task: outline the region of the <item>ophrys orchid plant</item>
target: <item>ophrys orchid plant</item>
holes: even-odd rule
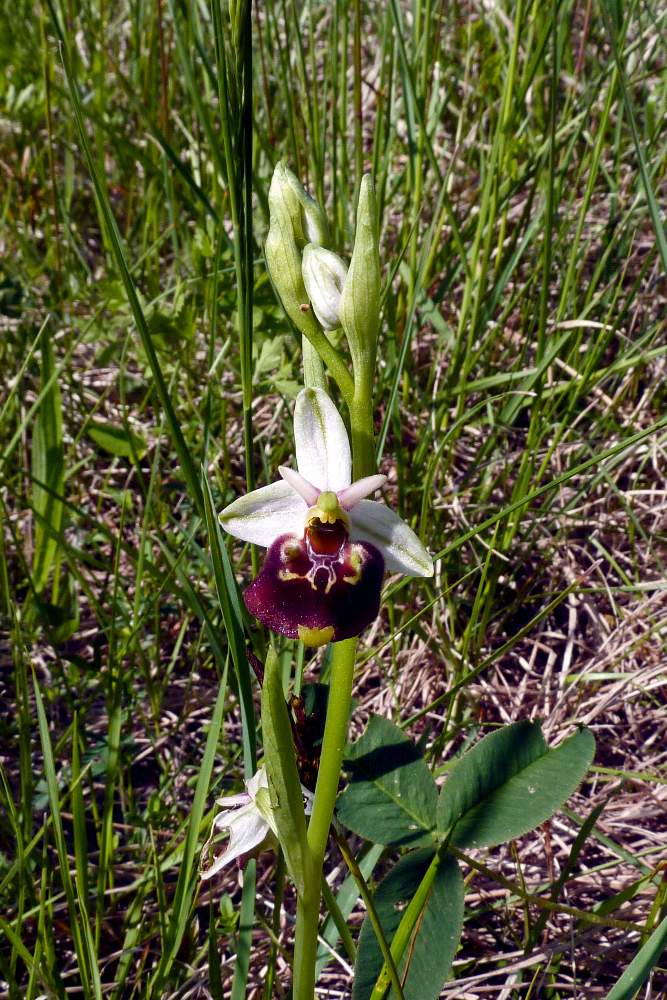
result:
[[[338,792],[349,722],[358,637],[379,614],[384,571],[428,578],[435,572],[432,557],[412,529],[384,501],[372,499],[388,480],[375,469],[372,402],[380,313],[380,268],[373,188],[369,176],[361,182],[353,253],[349,266],[327,246],[327,227],[323,212],[285,166],[277,165],[269,194],[270,226],[265,249],[269,273],[286,312],[303,337],[304,388],[297,396],[294,412],[295,467],[279,467],[279,480],[236,499],[220,513],[221,526],[234,537],[267,549],[264,564],[245,591],[245,606],[271,631],[315,647],[331,642],[323,738],[317,713],[317,740],[303,740],[294,696],[286,705],[283,649],[282,666],[272,643],[266,656],[261,697],[264,765],[246,784],[246,792],[222,800],[213,830],[229,830],[229,845],[205,873],[209,878],[225,865],[278,843],[297,893],[292,1000],[313,1000],[322,885],[329,910],[353,960],[355,947],[322,873],[334,812],[337,808],[336,842],[358,885],[363,887],[369,915],[358,941],[354,998],[380,1000],[387,995],[435,1000],[450,969],[462,928],[464,889],[456,851],[502,843],[543,823],[576,787],[593,757],[592,735],[583,729],[552,751],[546,746],[538,723],[520,722],[496,730],[456,761],[441,791],[421,754],[398,727],[382,716],[372,716],[364,735],[348,750],[350,779],[339,797]],[[372,843],[406,851],[384,881],[381,920],[342,831],[345,827]],[[347,409],[351,440],[332,397],[335,393]],[[314,788],[314,797],[301,785],[302,776]],[[341,327],[348,353],[339,347]],[[390,944],[381,921],[393,934]]]

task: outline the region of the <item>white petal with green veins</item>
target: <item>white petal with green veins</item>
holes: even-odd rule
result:
[[[274,483],[256,490],[235,500],[220,513],[219,518],[221,525],[225,531],[242,540],[268,547],[282,534],[295,534],[301,536],[304,529],[307,506],[286,481],[280,480]]]
[[[353,541],[366,541],[377,547],[384,557],[386,568],[389,572],[399,572],[407,575],[429,577],[433,575],[434,570],[432,558],[415,533],[397,514],[383,503],[367,500],[362,500],[349,511],[350,527],[350,536]]]
[[[351,455],[349,442],[344,423],[333,402],[322,389],[310,388],[301,391],[297,397],[294,416],[294,430],[298,470],[305,479],[320,490],[337,492],[349,486],[351,479]]]

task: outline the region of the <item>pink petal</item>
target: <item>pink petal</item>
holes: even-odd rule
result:
[[[297,471],[281,465],[278,470],[281,476],[304,501],[309,508],[316,504],[321,491],[314,486]]]
[[[352,483],[350,486],[338,492],[337,496],[344,509],[350,510],[361,500],[367,497],[385,485],[387,481],[387,476],[378,474],[365,477]]]

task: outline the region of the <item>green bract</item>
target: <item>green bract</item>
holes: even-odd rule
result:
[[[362,178],[357,213],[354,249],[348,273],[342,292],[340,304],[340,320],[348,341],[354,367],[355,381],[372,379],[374,368],[380,316],[380,267],[375,194],[371,176],[367,174]]]
[[[269,192],[269,206],[271,217],[277,214],[286,213],[289,217],[294,238],[300,250],[306,243],[325,244],[328,240],[328,230],[326,218],[318,203],[310,196],[293,172],[282,163],[278,163],[275,168]]]

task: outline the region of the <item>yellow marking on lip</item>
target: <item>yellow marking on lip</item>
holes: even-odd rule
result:
[[[364,558],[364,552],[359,545],[352,545],[349,558],[352,568],[352,575],[343,575],[343,582],[355,585],[360,581]]]
[[[287,582],[298,579],[300,580],[307,579],[307,574],[303,574],[295,573],[289,570],[281,569],[278,573],[279,578],[284,581]]]

